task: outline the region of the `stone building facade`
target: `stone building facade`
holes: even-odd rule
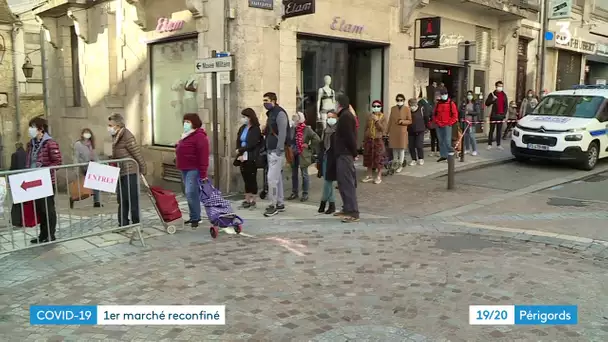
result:
[[[458,44],[466,40],[477,42],[475,61],[467,74],[468,88],[486,94],[497,80],[504,80],[507,92],[515,94],[518,86],[535,88],[536,49],[539,29],[537,8],[521,8],[522,2],[468,0],[457,4],[446,0],[386,1],[340,0],[314,0],[314,14],[281,20],[283,9],[279,2],[234,0],[228,1],[186,0],[111,0],[85,4],[75,0],[52,0],[36,10],[50,42],[45,47],[45,61],[48,79],[48,114],[54,132],[63,147],[68,148],[78,137],[81,128],[89,126],[103,143],[103,152],[109,154],[112,142],[106,131],[107,117],[111,112],[121,112],[126,116],[129,126],[143,146],[153,181],[171,181],[180,179],[174,168],[174,145],[181,133],[181,116],[187,112],[199,112],[211,137],[214,130],[211,124],[211,84],[208,75],[195,73],[196,58],[209,58],[211,50],[225,51],[234,56],[235,70],[233,81],[228,75],[220,75],[218,107],[219,160],[223,190],[233,191],[238,174],[231,164],[239,112],[250,106],[263,118],[262,93],[269,91],[277,92],[280,104],[291,113],[301,109],[314,125],[319,109],[319,91],[327,74],[332,78],[331,86],[335,94],[348,94],[358,114],[365,115],[374,99],[382,100],[389,108],[398,92],[412,98],[421,93],[431,81],[443,81],[457,98],[463,97],[465,74],[458,52]],[[417,49],[420,35],[419,18],[441,17],[441,48],[426,50]],[[529,41],[525,63],[518,63],[518,43],[521,38]],[[524,80],[518,78],[517,68],[523,70]]]
[[[0,0],[0,52],[1,56],[0,63],[0,131],[1,137],[0,144],[0,169],[7,169],[10,165],[10,158],[15,149],[15,144],[18,140],[23,143],[27,142],[27,124],[33,117],[45,114],[41,67],[41,54],[40,27],[34,20],[34,15],[19,16],[13,13],[20,13],[20,8],[13,8],[9,7],[6,0]],[[22,67],[26,59],[30,60],[35,69],[31,79],[26,79]]]

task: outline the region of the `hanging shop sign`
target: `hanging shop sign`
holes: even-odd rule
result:
[[[441,33],[441,17],[429,17],[419,19],[420,23],[420,27],[419,48],[423,49],[438,48],[440,47]]]
[[[557,33],[555,35],[555,39],[547,41],[547,46],[550,47],[568,50],[580,53],[587,54],[596,54],[597,50],[597,44],[577,37],[573,37],[568,40],[564,39],[567,38]],[[560,44],[561,41],[568,41],[568,44]]]
[[[549,20],[558,19],[563,19],[570,18],[572,14],[573,0],[549,0]]]
[[[269,10],[273,10],[273,6],[274,0],[249,0],[248,3],[250,8],[256,8]]]
[[[158,19],[157,24],[156,31],[160,33],[171,32],[175,32],[180,30],[183,29],[185,22],[184,20],[171,20],[167,18],[163,17]]]
[[[363,25],[356,25],[348,23],[345,20],[338,16],[334,17],[330,26],[331,30],[338,31],[348,33],[359,34],[363,33],[364,27]]]
[[[283,0],[283,14],[282,18],[284,19],[306,15],[315,14],[315,0]]]

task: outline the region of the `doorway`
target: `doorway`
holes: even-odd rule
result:
[[[516,96],[515,100],[519,108],[526,95],[527,89],[527,77],[528,55],[528,50],[529,40],[524,38],[520,37],[518,43],[517,75],[516,76]]]
[[[375,100],[384,100],[384,45],[358,41],[338,40],[322,37],[298,36],[298,60],[299,68],[297,94],[298,109],[304,113],[307,119],[307,124],[318,129],[317,123],[320,119],[318,95],[320,90],[324,85],[324,79],[326,75],[331,76],[331,88],[336,96],[347,95],[361,123],[359,135],[362,136],[367,116],[371,109],[371,103]]]

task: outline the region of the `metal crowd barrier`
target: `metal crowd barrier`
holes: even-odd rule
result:
[[[96,236],[112,232],[121,232],[131,229],[130,244],[137,238],[145,248],[142,230],[142,213],[140,199],[140,172],[137,162],[130,158],[99,161],[97,163],[119,167],[129,163],[135,165],[136,173],[118,177],[115,181],[116,189],[115,193],[101,191],[97,193],[83,187],[88,163],[72,164],[41,168],[7,171],[0,171],[0,255],[39,246]],[[66,179],[67,191],[59,191],[60,179]],[[11,186],[21,188],[16,190],[20,198],[13,199]],[[47,175],[55,173],[55,184],[50,183],[51,179]],[[97,199],[104,207],[93,207]],[[121,218],[126,214],[129,216],[127,221]],[[72,204],[71,198],[79,199]],[[102,197],[111,199],[102,202]],[[38,198],[34,200],[23,200],[28,198]],[[114,212],[110,209],[117,207]]]

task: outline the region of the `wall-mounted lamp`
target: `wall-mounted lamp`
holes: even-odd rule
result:
[[[29,57],[25,57],[25,62],[22,67],[22,70],[24,74],[27,79],[32,79],[34,67]]]

